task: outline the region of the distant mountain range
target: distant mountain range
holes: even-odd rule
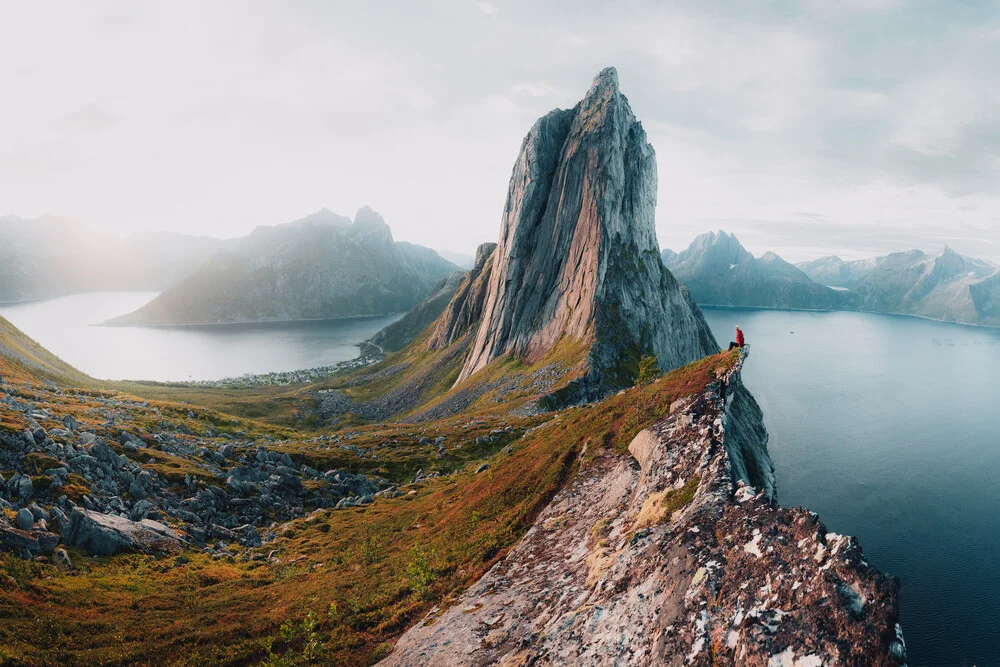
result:
[[[696,238],[689,248],[678,254],[664,250],[661,256],[664,263],[681,283],[687,286],[696,302],[703,305],[726,305],[802,309],[835,309],[847,306],[844,294],[828,287],[818,284],[802,271],[770,252],[757,259],[740,244],[736,237],[721,231],[708,233]]]
[[[858,297],[858,310],[915,315],[941,320],[977,324],[1000,325],[1000,315],[995,307],[1000,301],[996,266],[988,262],[963,256],[947,247],[942,252],[933,255],[917,250],[893,253],[882,257],[858,262],[842,262],[837,257],[823,258],[825,264],[819,272],[806,265],[802,268],[819,279],[831,270],[850,279],[840,283]]]
[[[352,220],[324,209],[297,221],[281,225],[259,227],[246,237],[228,241],[194,272],[138,310],[106,322],[112,325],[180,325],[317,319],[372,315],[408,311],[430,293],[441,279],[459,268],[428,248],[394,240],[390,228],[378,213],[364,206]]]
[[[987,261],[965,257],[948,248],[933,256],[917,249],[864,260],[848,261],[832,256],[792,265],[770,251],[757,259],[743,247],[734,235],[719,231],[701,235],[681,254],[665,249],[661,255],[663,262],[690,291],[694,300],[703,305],[814,309],[819,310],[847,309],[919,316],[954,322],[1000,326],[1000,277],[997,266]]]
[[[437,250],[438,254],[445,259],[455,264],[464,270],[469,270],[473,268],[475,264],[476,257],[473,255],[447,250]]]
[[[122,239],[67,218],[47,215],[32,219],[9,216],[0,217],[0,303],[17,302],[49,298],[90,291],[139,290],[161,290],[194,270],[225,243],[221,240],[165,232],[134,234]]]

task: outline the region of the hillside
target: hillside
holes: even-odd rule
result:
[[[430,293],[440,279],[458,268],[438,256],[434,251],[407,243],[394,243],[390,229],[378,214],[366,207],[359,210],[353,221],[325,210],[286,225],[259,227],[248,236],[227,245],[225,252],[215,254],[195,272],[136,311],[110,320],[107,324],[123,326],[152,326],[320,319],[382,314],[408,311]]]
[[[678,254],[666,251],[661,255],[661,259],[679,281],[687,287],[696,302],[706,305],[828,310],[849,307],[851,301],[850,296],[816,283],[802,271],[770,251],[757,259],[742,246],[735,236],[719,230],[697,237],[687,249]]]
[[[85,384],[92,382],[87,376],[60,359],[18,329],[5,318],[0,317],[0,378],[9,378],[32,379],[48,382],[58,381],[66,383]]]

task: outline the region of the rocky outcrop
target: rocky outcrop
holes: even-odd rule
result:
[[[868,565],[856,540],[830,532],[807,510],[778,508],[769,498],[773,485],[759,410],[739,381],[739,366],[707,390],[673,405],[670,417],[635,437],[627,458],[605,453],[584,464],[578,476],[552,500],[520,543],[460,598],[445,609],[437,609],[403,636],[384,665],[711,665],[898,665],[905,659],[905,645],[897,621],[897,583]],[[764,488],[747,485],[756,476]]]
[[[487,286],[482,318],[471,350],[457,381],[461,382],[496,358],[513,354],[531,362],[540,360],[563,340],[588,341],[589,373],[579,386],[586,394],[598,394],[632,381],[640,355],[654,353],[665,371],[714,352],[718,347],[698,308],[660,262],[654,226],[656,195],[656,168],[654,152],[619,87],[617,72],[611,67],[598,74],[585,98],[572,109],[553,111],[537,121],[524,140],[511,177],[500,236]]]
[[[458,268],[429,249],[393,240],[391,230],[379,214],[367,207],[358,210],[353,223],[328,212],[276,227],[258,227],[253,233],[226,246],[226,251],[217,254],[186,279],[167,290],[140,309],[107,322],[116,325],[168,325],[300,320],[374,315],[408,311],[428,295],[442,278]]]
[[[684,251],[676,255],[661,254],[663,262],[690,291],[692,296],[699,304],[733,306],[827,310],[852,306],[852,295],[816,283],[801,270],[770,251],[757,259],[740,244],[735,235],[720,231],[701,235]]]
[[[196,435],[186,424],[161,419],[157,409],[142,401],[43,384],[7,383],[0,377],[0,550],[27,557],[50,556],[60,543],[97,556],[136,551],[160,554],[182,548],[201,548],[215,557],[230,555],[227,546],[260,547],[269,524],[287,521],[320,508],[335,509],[370,504],[375,498],[398,494],[385,479],[335,468],[323,472],[274,449],[275,441],[269,435],[260,440],[218,433],[213,426]],[[311,441],[316,450],[355,450],[348,434],[321,435]],[[150,416],[149,430],[126,428],[134,410]],[[103,426],[82,428],[77,416],[84,414],[90,419],[103,418]],[[156,461],[171,461],[172,465],[158,465]],[[12,422],[27,424],[16,429]]]
[[[441,349],[455,342],[479,324],[485,305],[492,271],[494,255],[497,243],[484,243],[478,247],[474,266],[463,279],[452,300],[436,324],[428,344],[431,350]]]
[[[64,537],[66,543],[84,550],[91,554],[108,556],[131,551],[165,553],[180,550],[184,538],[181,534],[162,523],[148,519],[134,521],[121,517],[78,508],[74,508],[69,517],[69,526]]]

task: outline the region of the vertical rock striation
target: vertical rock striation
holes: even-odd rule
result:
[[[486,291],[482,318],[472,348],[458,379],[459,383],[497,358],[512,353],[532,362],[541,359],[563,339],[589,341],[589,372],[579,387],[591,396],[630,383],[641,354],[655,353],[663,370],[675,368],[719,349],[699,309],[660,261],[654,225],[656,197],[656,168],[654,152],[619,88],[616,70],[609,68],[598,74],[585,98],[570,110],[555,110],[538,120],[525,138],[511,178],[500,237]]]
[[[463,279],[451,301],[437,322],[428,344],[430,349],[435,350],[447,347],[473,329],[480,321],[492,270],[494,253],[497,246],[495,243],[483,243],[477,249],[475,264]]]

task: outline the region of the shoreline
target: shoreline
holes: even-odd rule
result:
[[[734,309],[768,311],[820,313],[849,313],[917,319],[942,324],[1000,331],[1000,325],[970,323],[936,318],[922,315],[854,309],[815,309],[760,306],[726,305],[718,304],[698,304],[701,309]]]
[[[116,328],[128,328],[177,329],[200,327],[206,328],[213,327],[282,324],[291,324],[303,322],[336,322],[360,319],[399,316],[405,316],[406,312],[389,312],[385,313],[358,315],[351,315],[336,317],[289,319],[247,320],[220,322],[210,322],[167,324],[143,324],[111,323],[114,318],[98,323],[89,324],[85,326]]]

